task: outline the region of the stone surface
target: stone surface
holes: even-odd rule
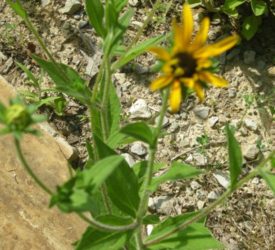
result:
[[[215,116],[213,116],[209,118],[208,123],[211,128],[212,128],[216,125],[219,120],[219,117]]]
[[[257,124],[254,120],[250,119],[244,119],[244,124],[247,129],[248,127],[248,129],[253,131],[257,131],[258,126],[257,125]]]
[[[123,153],[122,155],[126,161],[129,165],[131,167],[135,164],[135,160],[134,159],[131,155],[127,153]]]
[[[59,11],[63,14],[67,14],[71,15],[77,12],[82,6],[79,0],[67,0],[64,7]]]
[[[249,145],[251,146],[247,147],[244,153],[244,158],[247,160],[255,160],[259,154],[260,152],[259,148],[255,145]]]
[[[135,118],[147,119],[151,118],[151,113],[145,100],[143,99],[139,99],[135,101],[129,110],[130,114],[130,118],[137,119]]]
[[[210,109],[209,107],[199,106],[201,107],[196,107],[194,110],[194,114],[199,118],[204,120],[208,117]]]
[[[131,145],[130,150],[131,152],[139,156],[143,156],[147,154],[147,149],[143,143],[139,142],[135,142]]]
[[[225,189],[229,187],[230,183],[230,180],[229,175],[219,171],[219,172],[214,173],[213,175],[220,185],[224,187]]]
[[[27,173],[16,158],[15,147],[11,136],[0,137],[0,219],[1,223],[0,232],[0,249],[18,249],[22,250],[37,249],[73,249],[72,243],[79,239],[86,228],[87,224],[74,215],[63,214],[56,208],[48,209],[50,198],[44,191],[40,189]],[[67,162],[61,151],[59,146],[51,136],[42,131],[43,135],[39,137],[35,137],[31,135],[24,136],[22,142],[22,149],[26,158],[33,170],[51,190],[55,190],[56,186],[61,184],[67,180],[69,176]],[[0,75],[0,101],[6,105],[11,96],[15,95],[14,91]]]

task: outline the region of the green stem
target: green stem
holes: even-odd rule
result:
[[[19,140],[15,138],[15,142],[16,150],[18,156],[21,163],[27,171],[28,173],[34,180],[44,191],[50,195],[54,194],[53,193],[39,178],[35,175],[25,158],[22,152],[22,151]]]
[[[217,200],[212,203],[207,207],[206,208],[201,210],[197,215],[186,221],[177,227],[156,238],[153,240],[146,242],[145,245],[148,246],[159,243],[159,242],[164,240],[175,233],[184,229],[192,224],[197,221],[205,217],[211,212],[227,198],[235,191],[242,186],[248,181],[252,178],[259,174],[260,171],[266,164],[271,158],[273,154],[270,154],[266,159],[261,162],[259,166],[254,169],[237,183],[236,185],[230,188],[220,196]]]

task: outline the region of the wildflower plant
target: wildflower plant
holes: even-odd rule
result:
[[[174,43],[171,53],[156,46],[166,37],[158,36],[136,44],[144,26],[139,31],[131,44],[126,47],[123,43],[123,37],[134,13],[131,8],[126,8],[127,0],[86,0],[85,7],[91,24],[102,41],[104,57],[92,91],[77,72],[68,66],[56,62],[30,21],[19,0],[5,0],[24,21],[37,38],[48,59],[46,60],[34,55],[33,58],[43,70],[47,72],[58,90],[77,100],[89,108],[92,140],[87,142],[88,159],[83,170],[76,171],[71,178],[54,192],[47,188],[33,172],[21,151],[20,138],[13,131],[25,133],[35,121],[29,108],[14,106],[7,107],[0,105],[0,121],[4,126],[4,132],[13,132],[19,158],[23,165],[39,186],[51,196],[50,206],[56,206],[65,213],[75,213],[88,224],[86,231],[75,245],[75,249],[81,250],[86,249],[134,249],[222,249],[222,244],[212,237],[211,233],[204,224],[205,217],[218,206],[236,190],[256,175],[261,175],[275,193],[275,178],[271,171],[275,164],[274,153],[269,156],[250,172],[241,178],[242,156],[240,147],[230,127],[226,127],[228,144],[229,166],[231,178],[231,185],[217,200],[201,210],[183,214],[161,220],[157,214],[153,215],[148,212],[148,202],[150,195],[164,182],[193,178],[203,173],[200,169],[179,161],[171,162],[165,173],[159,176],[154,175],[162,165],[156,163],[155,159],[164,117],[168,107],[168,101],[173,112],[178,111],[186,89],[193,89],[203,101],[205,84],[209,83],[219,87],[226,85],[226,81],[208,71],[211,66],[210,57],[218,55],[235,45],[238,39],[235,35],[212,45],[206,45],[209,22],[207,18],[202,21],[201,29],[192,44],[191,39],[193,22],[191,10],[186,3],[183,7],[183,21],[180,25],[173,21]],[[120,123],[121,106],[112,81],[112,74],[133,59],[148,50],[157,54],[160,59],[164,61],[163,74],[150,85],[152,90],[160,89],[163,93],[162,103],[157,126],[153,127],[144,122],[130,123],[121,128]],[[131,168],[119,152],[119,146],[135,140],[141,141],[147,144],[150,152],[148,160],[138,162]],[[154,12],[161,2],[157,0],[144,25],[148,24]],[[146,228],[149,224],[153,226],[153,232],[147,233]]]

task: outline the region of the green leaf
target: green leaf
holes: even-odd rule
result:
[[[259,16],[264,14],[264,13],[267,9],[267,7],[266,2],[265,2],[261,0],[251,0],[251,7],[255,15],[255,16]]]
[[[120,122],[121,110],[120,101],[117,95],[116,89],[114,85],[115,84],[110,84],[109,101],[109,109],[108,107],[109,115],[109,126],[110,132],[109,130],[109,135],[111,135],[119,131],[120,126]]]
[[[26,18],[28,17],[26,12],[21,4],[19,0],[6,0],[7,2],[10,6],[16,13],[18,15],[24,20],[28,19]]]
[[[85,104],[90,104],[91,94],[91,92],[89,88],[86,84],[85,80],[83,80],[75,70],[66,65],[52,62],[46,61],[36,56],[33,56],[33,57],[40,67],[46,71],[49,75],[55,84],[57,89],[60,91],[65,93],[75,98],[81,102]]]
[[[131,49],[127,52],[126,52],[124,56],[123,56],[116,62],[112,65],[112,68],[114,71],[120,68],[130,61],[137,57],[143,53],[151,47],[156,45],[160,43],[162,41],[166,39],[166,36],[161,35],[159,36],[148,39],[145,41],[138,44]]]
[[[239,176],[241,172],[242,162],[242,154],[240,146],[237,140],[235,138],[232,129],[231,129],[228,124],[226,127],[227,137],[228,147],[229,161],[230,173],[231,183],[231,187],[232,187],[237,183],[238,179]]]
[[[201,0],[187,0],[188,3],[191,7],[192,8],[202,5],[202,4]]]
[[[197,222],[192,224],[183,230],[175,232],[164,240],[149,246],[148,250],[170,249],[185,250],[194,250],[217,249],[222,249],[222,245],[218,241],[214,239],[209,230],[204,226],[204,222]],[[154,228],[151,235],[146,238],[145,243],[150,240],[153,240],[164,235],[166,233],[172,230],[176,230],[179,226],[196,215],[198,213],[188,213],[174,217],[171,217],[166,220],[158,225]]]
[[[84,188],[88,188],[89,186],[89,191],[93,193],[93,190],[97,190],[114,171],[115,169],[119,167],[124,160],[125,159],[121,156],[117,155],[113,155],[104,158],[98,161],[93,165],[91,166],[87,166],[88,168],[83,171],[79,173],[79,177],[76,181],[76,187],[78,188],[82,187]]]
[[[173,162],[171,167],[169,168],[167,172],[166,172],[160,176],[153,178],[150,188],[151,191],[156,191],[159,185],[167,181],[173,181],[183,179],[188,179],[198,175],[201,174],[202,171],[191,166],[183,163],[177,162]]]
[[[139,203],[139,198],[138,191],[139,187],[138,184],[138,180],[133,171],[129,166],[125,160],[115,169],[115,170],[106,181],[107,188],[109,196],[113,203],[122,211],[134,217],[136,213]],[[108,156],[112,155],[116,155],[116,152],[104,143],[98,136],[94,135],[94,138],[98,155],[102,159]]]
[[[26,74],[30,81],[31,85],[32,85],[37,88],[39,89],[40,87],[39,82],[38,80],[26,66],[18,62],[16,62],[17,66],[19,66],[24,73]]]
[[[160,219],[158,215],[150,214],[151,215],[146,215],[143,220],[143,224],[147,225],[150,224],[156,224],[160,223]]]
[[[124,127],[120,130],[122,133],[126,134],[135,138],[138,140],[142,141],[149,144],[150,145],[152,145],[154,141],[154,136],[151,129],[146,123],[142,122],[137,122],[135,123],[129,124]]]
[[[266,182],[267,184],[270,188],[274,194],[275,196],[275,174],[270,172],[267,170],[261,170],[260,173],[263,178]]]
[[[115,3],[115,7],[117,12],[119,13],[126,4],[127,4],[128,0],[116,0]]]
[[[117,132],[111,134],[108,139],[107,142],[108,146],[112,148],[113,149],[121,145],[126,144],[130,141],[131,142],[136,141],[131,138],[130,138],[124,134],[117,131]]]
[[[256,33],[261,23],[261,17],[259,16],[257,17],[253,15],[252,15],[245,18],[243,23],[242,26],[241,34],[243,35],[246,40],[250,40]]]
[[[222,6],[226,9],[230,9],[233,10],[237,8],[239,6],[246,2],[246,0],[225,0],[224,6]]]
[[[105,249],[112,250],[121,250],[131,236],[131,232],[104,232],[96,230],[90,227],[89,226],[78,243],[75,249],[78,250],[107,250]]]
[[[86,11],[89,18],[89,21],[96,31],[97,34],[103,38],[106,36],[106,30],[104,26],[104,8],[101,0],[85,0],[86,6]]]

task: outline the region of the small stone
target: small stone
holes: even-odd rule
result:
[[[246,51],[245,51],[243,55],[244,57],[244,63],[249,64],[251,64],[255,62],[255,60],[256,52],[252,50],[248,50]]]
[[[193,161],[193,156],[191,154],[189,155],[188,156],[185,160],[186,163],[192,163]]]
[[[197,181],[192,181],[190,184],[190,186],[192,190],[196,190],[202,187],[201,186]]]
[[[41,6],[44,7],[49,4],[50,4],[51,0],[41,0]]]
[[[193,111],[196,116],[201,119],[205,120],[207,118],[209,114],[210,109],[211,108],[202,106],[200,107],[196,107]]]
[[[207,158],[202,154],[198,153],[194,153],[193,156],[195,163],[197,166],[203,166],[207,165]]]
[[[135,164],[135,160],[134,159],[131,155],[127,153],[123,153],[122,155],[126,161],[129,165],[131,167]]]
[[[256,185],[260,183],[260,179],[258,177],[254,177],[256,178],[253,178],[251,182],[252,184],[256,184]]]
[[[168,126],[169,124],[169,120],[165,115],[162,123],[162,127],[164,128]],[[155,124],[158,124],[159,120],[159,116],[157,116],[155,120]]]
[[[175,199],[168,196],[155,196],[157,197],[153,197],[151,201],[149,199],[149,204],[148,204],[151,209],[156,211],[161,214],[164,214],[168,215],[170,214],[174,211],[174,207]]]
[[[197,199],[201,200],[205,200],[205,199],[207,196],[207,192],[203,190],[198,189],[196,192],[196,195]]]
[[[244,119],[244,123],[245,127],[249,129],[249,130],[256,131],[257,131],[258,127],[256,122],[254,120],[250,119]]]
[[[0,69],[0,70],[3,74],[7,74],[10,70],[13,64],[13,60],[11,56]]]
[[[210,127],[212,128],[216,125],[219,120],[219,117],[215,116],[211,117],[210,117],[208,121]]]
[[[216,172],[218,173],[214,173],[213,175],[220,185],[224,187],[226,190],[229,187],[230,183],[230,179],[228,175],[229,174],[227,174],[220,172]]]
[[[214,191],[211,191],[207,196],[208,200],[216,200],[218,198],[218,194]]]
[[[244,157],[245,159],[251,161],[249,160],[253,160],[257,159],[257,155],[258,156],[260,152],[259,148],[256,145],[252,145],[250,146],[246,149],[244,153]]]
[[[203,208],[205,204],[205,202],[200,200],[197,202],[197,206],[199,210]]]
[[[130,0],[128,1],[130,6],[134,7],[138,4],[139,0]]]
[[[87,25],[88,27],[89,22],[86,20],[80,20],[78,25],[79,29],[82,29],[86,27]]]
[[[72,15],[81,9],[82,6],[79,0],[67,0],[64,7],[60,9],[60,13],[65,14]]]
[[[139,142],[135,142],[131,145],[130,150],[131,152],[139,156],[143,156],[147,154],[147,149],[143,143]]]
[[[154,225],[148,224],[146,227],[146,231],[148,236],[152,233],[154,227],[152,226]]]
[[[129,110],[130,114],[130,118],[134,119],[139,118],[143,119],[147,119],[151,118],[151,114],[152,115],[145,100],[143,99],[138,99],[130,108]]]
[[[228,91],[228,95],[231,99],[232,98],[236,97],[237,92],[235,88],[229,88]]]
[[[275,77],[275,66],[272,66],[268,68],[267,71],[270,76]]]
[[[172,133],[179,129],[179,125],[176,121],[172,121],[174,122],[171,122],[171,124],[167,131],[168,133]]]

